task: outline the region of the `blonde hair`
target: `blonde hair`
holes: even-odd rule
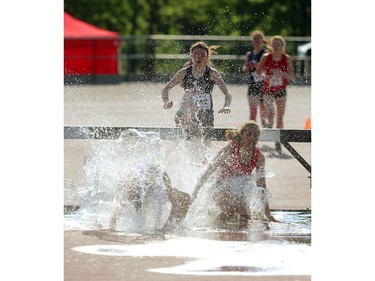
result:
[[[268,44],[268,42],[266,40],[264,35],[262,31],[256,30],[252,32],[251,35],[252,38],[256,35],[258,34],[261,35],[262,39],[263,37],[263,42],[264,44]]]
[[[271,49],[272,47],[272,43],[276,40],[278,40],[282,42],[282,48],[285,53],[285,47],[286,43],[283,37],[278,35],[276,35],[272,37],[271,40],[270,45],[271,43]]]
[[[242,139],[242,135],[244,130],[252,127],[256,128],[257,131],[260,135],[261,129],[261,128],[259,124],[256,121],[252,120],[244,123],[237,127],[236,129],[228,130],[225,133],[226,140],[230,141],[233,140],[238,140]]]

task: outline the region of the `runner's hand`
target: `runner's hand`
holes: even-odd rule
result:
[[[219,113],[225,113],[226,114],[227,113],[231,113],[231,109],[228,107],[224,107],[217,112]]]
[[[171,101],[169,101],[165,103],[164,104],[163,108],[166,109],[168,109],[172,107],[173,106],[173,102]]]

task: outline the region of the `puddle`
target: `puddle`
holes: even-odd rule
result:
[[[148,271],[168,274],[187,275],[242,275],[246,276],[255,275],[311,275],[311,211],[280,211],[271,213],[283,223],[270,223],[266,229],[259,227],[254,229],[250,226],[246,229],[239,230],[225,229],[197,229],[186,231],[171,235],[166,235],[162,238],[154,236],[149,239],[145,239],[141,244],[95,245],[76,247],[73,250],[89,254],[112,256],[155,257],[168,257],[185,258],[189,260],[182,265],[162,268],[152,268]],[[107,232],[107,235],[121,236],[121,232]],[[131,240],[132,235],[122,235]]]
[[[284,240],[274,241],[260,241],[256,242],[246,241],[224,241],[185,237],[169,237],[163,241],[149,242],[139,245],[94,245],[78,247],[73,248],[73,250],[89,254],[113,256],[154,257],[167,257],[186,258],[193,259],[179,266],[160,268],[152,268],[148,271],[169,274],[210,275],[311,275],[311,247],[307,244],[289,242]]]
[[[128,129],[118,140],[93,142],[87,151],[85,161],[84,172],[87,184],[81,188],[73,188],[68,180],[65,184],[69,201],[82,203],[79,208],[72,206],[65,207],[64,226],[65,231],[75,230],[82,231],[83,235],[97,236],[104,244],[75,247],[75,251],[94,255],[144,257],[168,257],[181,258],[185,263],[180,266],[148,269],[153,272],[173,274],[202,275],[311,275],[311,211],[273,211],[272,215],[281,223],[272,223],[261,220],[265,202],[263,194],[256,185],[257,175],[238,178],[232,185],[246,191],[245,196],[253,217],[250,223],[245,224],[238,218],[222,224],[216,220],[219,208],[211,200],[215,185],[211,183],[201,190],[178,229],[164,233],[163,226],[168,217],[171,208],[162,174],[166,167],[173,167],[173,171],[167,171],[178,178],[171,178],[172,184],[190,195],[195,184],[192,180],[197,179],[205,165],[204,157],[210,158],[210,153],[206,154],[185,142],[180,142],[170,158],[166,158],[164,144],[156,133],[142,133]],[[267,173],[261,177],[273,176]],[[184,174],[188,178],[181,178]]]

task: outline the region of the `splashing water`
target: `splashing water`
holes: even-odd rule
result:
[[[226,221],[231,225],[223,225],[218,219],[218,214],[220,213],[220,209],[212,199],[218,184],[213,180],[207,184],[205,190],[197,198],[192,205],[184,222],[184,226],[189,229],[212,228],[219,227],[224,228],[232,226],[239,226],[241,222],[239,217],[235,217],[233,221]],[[230,197],[234,200],[239,198],[243,198],[247,208],[250,211],[252,223],[254,226],[256,221],[261,222],[265,221],[264,212],[265,208],[265,204],[269,197],[269,195],[266,190],[256,185],[256,176],[244,175],[230,178],[223,184],[230,189],[231,193]],[[206,202],[212,202],[209,204]]]
[[[91,148],[86,158],[84,170],[87,184],[89,188],[85,195],[85,201],[80,210],[81,220],[87,223],[98,227],[129,232],[139,232],[143,233],[154,232],[161,226],[168,215],[169,208],[162,180],[162,172],[164,168],[165,149],[158,134],[153,132],[141,133],[136,130],[131,129],[124,132],[117,140],[99,141],[91,142]]]
[[[80,220],[79,224],[87,229],[94,229],[101,228],[131,233],[152,234],[160,232],[168,218],[171,208],[163,181],[163,175],[167,166],[173,187],[190,194],[198,178],[211,158],[208,147],[201,142],[181,140],[175,142],[175,147],[166,158],[166,146],[157,132],[140,132],[134,129],[130,129],[123,132],[119,139],[113,140],[92,140],[86,156],[84,170],[87,186],[79,195],[83,204],[75,216]],[[202,189],[198,197],[191,206],[181,227],[188,229],[214,227],[215,217],[221,212],[211,198],[215,189],[214,174],[211,181]],[[253,219],[260,218],[264,211],[264,203],[267,196],[263,189],[256,186],[256,176],[245,176],[232,179],[228,184],[234,193],[245,197]]]

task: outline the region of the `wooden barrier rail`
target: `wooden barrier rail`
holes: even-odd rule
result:
[[[64,139],[117,139],[123,131],[130,129],[135,129],[141,132],[155,132],[159,133],[161,139],[168,140],[175,140],[183,138],[186,136],[184,128],[147,127],[115,127],[93,126],[64,126]],[[289,144],[292,142],[298,142],[311,143],[311,130],[301,130],[279,129],[263,129],[261,133],[259,141],[264,142],[279,142],[303,165],[311,175],[311,165]],[[232,128],[201,128],[202,132],[208,140],[217,141],[225,141],[225,131]]]

